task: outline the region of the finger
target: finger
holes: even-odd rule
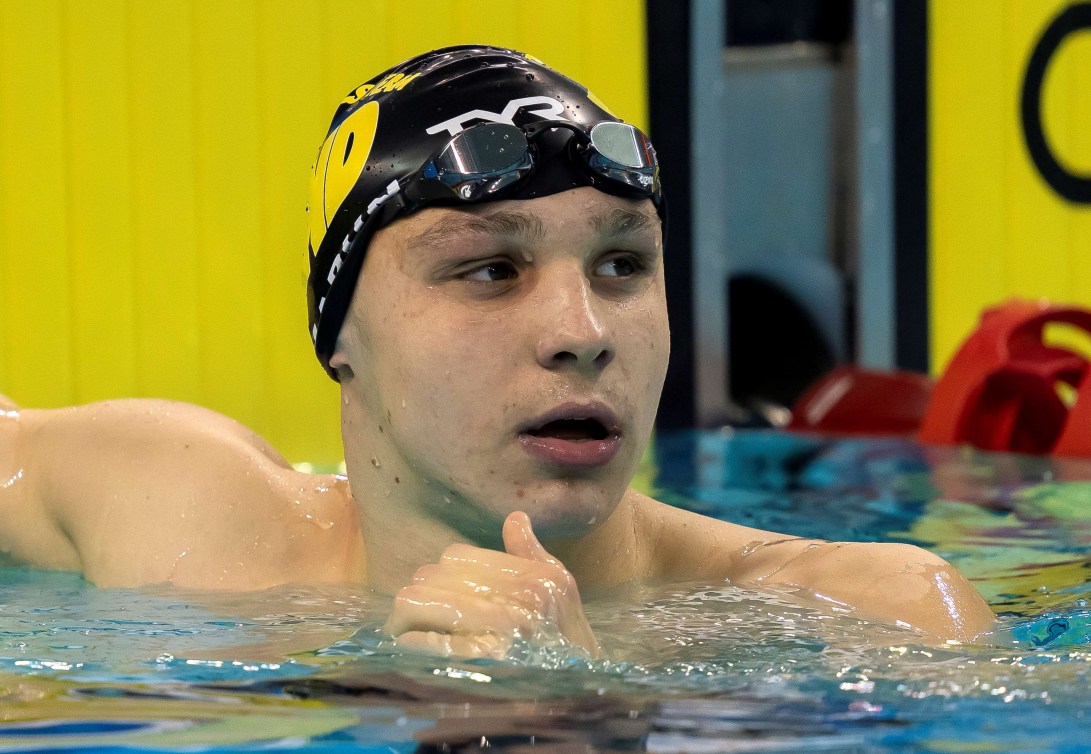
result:
[[[444,632],[453,632],[460,627],[465,612],[458,605],[460,595],[453,592],[416,585],[410,585],[399,591],[395,597],[394,604],[391,614],[384,626],[384,630],[394,636],[413,630]]]
[[[525,631],[531,625],[533,617],[530,611],[518,605],[503,603],[454,590],[440,589],[423,584],[412,584],[402,589],[395,598],[394,607],[383,629],[395,637],[410,631],[427,631],[452,634],[509,633],[515,630]]]
[[[515,511],[508,515],[503,526],[503,539],[506,552],[515,556],[537,561],[560,565],[559,561],[547,552],[534,534],[530,520],[527,514],[521,511]]]
[[[472,658],[485,657],[496,659],[504,659],[512,642],[498,636],[490,634],[471,636],[462,636],[423,631],[411,631],[397,637],[396,644],[401,649],[448,657],[452,656]]]
[[[482,574],[495,573],[517,574],[542,561],[527,557],[494,550],[489,550],[466,544],[459,543],[448,546],[440,557],[439,563],[440,567],[474,570]]]
[[[396,644],[401,649],[444,657],[448,657],[452,655],[451,636],[444,633],[429,631],[408,631],[396,636]]]
[[[412,583],[454,594],[459,594],[490,601],[522,610],[528,618],[535,617],[539,620],[553,618],[555,610],[550,609],[552,595],[558,589],[565,589],[568,585],[561,569],[556,566],[504,555],[512,560],[524,565],[518,571],[508,570],[492,570],[460,564],[456,566],[431,564],[418,569]]]
[[[525,583],[525,576],[507,571],[477,567],[477,564],[453,564],[445,563],[424,565],[414,574],[412,583],[426,585],[431,588],[483,598],[506,599],[509,594],[520,589]],[[533,569],[537,564],[529,564]]]

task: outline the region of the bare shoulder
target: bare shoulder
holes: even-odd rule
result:
[[[718,578],[741,584],[792,587],[802,598],[855,609],[863,617],[917,628],[931,641],[968,641],[992,627],[995,616],[973,586],[952,566],[936,554],[910,544],[834,542],[796,537],[715,520],[644,498],[637,503],[642,528],[654,547],[652,575],[664,578]]]
[[[754,562],[741,576],[752,583],[798,587],[805,596],[831,603],[839,603],[857,610],[862,616],[917,629],[930,641],[970,641],[993,627],[995,616],[973,585],[956,569],[939,556],[920,547],[903,543],[815,542],[801,548],[789,548],[766,559]]]
[[[641,494],[630,492],[633,502],[634,516],[643,541],[648,543],[650,571],[648,575],[657,578],[726,578],[735,579],[750,566],[748,559],[752,554],[772,545],[793,542],[804,544],[809,541],[793,536],[753,528],[712,518],[666,504]]]
[[[18,497],[8,506],[15,518],[0,521],[0,545],[18,558],[33,565],[78,570],[99,585],[128,586],[166,582],[193,587],[251,589],[292,581],[336,580],[332,572],[347,564],[338,554],[352,543],[347,531],[355,526],[355,509],[343,478],[298,473],[260,436],[226,416],[192,404],[153,400],[117,400],[57,410],[20,411],[19,463],[23,473]],[[319,563],[317,552],[333,556]]]
[[[89,439],[109,440],[111,444],[106,450],[144,448],[144,453],[156,452],[159,448],[144,445],[150,439],[155,439],[155,445],[181,443],[181,450],[205,451],[210,454],[227,446],[260,453],[283,468],[290,466],[263,438],[237,421],[215,411],[193,404],[175,401],[152,399],[122,399],[49,410],[24,409],[20,412],[25,432],[39,442],[59,446],[81,444]],[[203,441],[195,444],[191,440]]]

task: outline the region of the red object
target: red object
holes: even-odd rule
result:
[[[814,383],[794,404],[789,429],[842,434],[913,434],[919,427],[929,401],[932,380],[924,375],[904,371],[878,372],[845,365],[837,367]]]
[[[978,329],[963,344],[935,386],[919,433],[920,442],[940,444],[969,444],[989,450],[1091,457],[1091,373],[1086,358],[1067,349],[1046,345],[1042,338],[1045,325],[1060,322],[1091,333],[1091,311],[1039,301],[1035,302],[1015,300],[984,312]],[[1070,386],[1076,393],[1076,402],[1069,408],[1057,392],[1061,383]]]

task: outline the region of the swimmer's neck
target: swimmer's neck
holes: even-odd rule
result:
[[[442,494],[437,504],[425,490],[419,499],[429,500],[424,505],[413,505],[405,496],[359,493],[354,486],[353,494],[359,509],[368,586],[379,593],[393,594],[412,581],[413,575],[420,566],[439,561],[448,546],[459,543],[503,551],[500,531],[503,521],[491,522],[479,536],[452,525],[449,518],[439,516],[439,505],[458,505],[453,500],[446,502]],[[633,498],[640,496],[629,490],[607,521],[590,532],[570,539],[544,541],[545,547],[569,569],[582,589],[591,589],[631,581],[638,570],[636,564],[641,559],[634,527]]]

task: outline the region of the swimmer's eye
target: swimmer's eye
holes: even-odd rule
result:
[[[517,271],[511,264],[504,262],[493,262],[476,267],[465,272],[460,275],[461,278],[472,282],[493,282],[514,279],[517,275]]]
[[[616,277],[623,278],[641,274],[648,269],[648,265],[643,259],[629,255],[622,255],[609,258],[601,262],[595,269],[595,274],[604,277]]]

